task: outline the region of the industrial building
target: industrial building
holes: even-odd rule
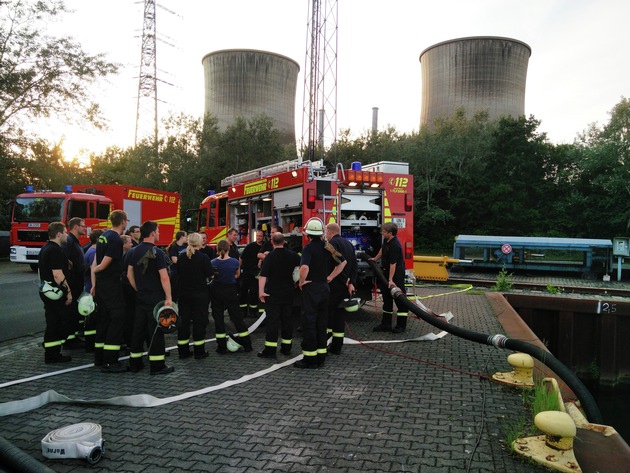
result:
[[[297,81],[299,70],[298,63],[287,57],[269,52],[245,49],[231,49],[212,52],[203,57],[202,62],[204,69],[205,95],[205,105],[204,112],[217,118],[219,129],[223,131],[234,122],[238,115],[248,120],[263,114],[273,119],[274,127],[280,131],[281,143],[288,144],[295,144],[295,104]]]
[[[524,108],[527,70],[531,49],[529,45],[517,40],[503,37],[484,36],[459,38],[438,43],[425,49],[419,56],[422,72],[422,100],[420,126],[431,125],[436,119],[450,117],[457,108],[464,107],[468,118],[473,116],[476,111],[487,110],[491,119],[497,119],[503,116],[521,116],[525,114]]]

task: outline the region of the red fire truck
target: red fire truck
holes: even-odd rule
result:
[[[228,228],[233,227],[239,230],[239,246],[252,241],[253,231],[261,229],[268,232],[272,224],[282,226],[285,237],[291,247],[298,251],[307,241],[302,231],[307,219],[318,216],[324,223],[337,222],[341,228],[341,235],[349,240],[357,250],[372,256],[377,253],[381,245],[380,227],[384,222],[393,221],[398,225],[398,237],[402,244],[407,271],[413,273],[413,176],[409,174],[407,163],[393,162],[380,162],[363,166],[354,162],[351,169],[345,169],[339,163],[334,171],[327,170],[322,163],[294,160],[271,165],[225,178],[220,184],[228,190],[212,194],[205,198],[196,212],[196,229],[207,234],[209,243],[214,244],[224,238]],[[372,279],[368,264],[360,261],[359,273],[362,280]]]
[[[13,204],[10,238],[10,262],[30,264],[32,269],[36,270],[39,251],[48,239],[47,232],[48,224],[53,221],[61,221],[66,223],[73,217],[85,218],[87,233],[80,243],[87,243],[89,233],[96,228],[105,229],[109,227],[108,218],[111,211],[117,209],[125,210],[129,218],[128,227],[132,225],[140,225],[147,220],[154,220],[160,224],[160,246],[169,244],[180,227],[180,195],[176,193],[125,185],[110,184],[112,185],[78,185],[66,187],[64,192],[41,191],[36,192],[32,186],[27,186],[26,192],[17,196]]]

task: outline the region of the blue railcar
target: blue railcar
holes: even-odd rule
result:
[[[572,272],[595,276],[609,273],[613,267],[613,246],[611,240],[597,239],[535,237],[460,235],[455,240],[453,252],[453,258],[461,261],[455,265],[461,268],[499,268],[543,271]]]

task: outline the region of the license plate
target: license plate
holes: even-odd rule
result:
[[[30,250],[26,252],[27,256],[37,256],[39,252],[39,251]]]

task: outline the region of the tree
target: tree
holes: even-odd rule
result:
[[[103,126],[98,104],[92,101],[87,87],[99,78],[117,72],[117,65],[107,62],[102,55],[91,55],[83,51],[80,45],[68,37],[51,37],[44,33],[47,23],[55,20],[67,11],[63,0],[36,1],[32,0],[7,0],[0,3],[0,133],[6,137],[17,135],[24,122],[43,117],[55,116],[68,118],[76,112],[82,119],[96,126]]]

